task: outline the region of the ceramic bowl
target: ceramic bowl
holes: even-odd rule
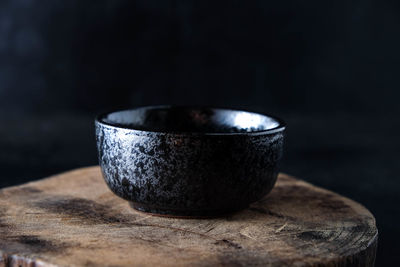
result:
[[[167,216],[202,217],[215,216],[237,211],[262,198],[271,191],[277,178],[279,161],[282,155],[285,125],[283,121],[275,117],[246,111],[216,108],[160,106],[150,106],[112,112],[103,114],[97,117],[95,123],[99,162],[105,182],[115,194],[131,202],[132,207],[141,211]]]

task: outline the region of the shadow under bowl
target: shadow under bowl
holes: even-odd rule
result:
[[[246,111],[215,108],[160,106],[151,106],[106,113],[97,117],[95,123],[99,162],[105,182],[115,194],[131,202],[131,206],[138,210],[160,215],[191,217],[210,217],[237,211],[260,199],[271,191],[276,181],[279,162],[282,155],[285,125],[283,121],[275,117]]]

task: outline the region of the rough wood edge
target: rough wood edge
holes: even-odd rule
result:
[[[37,258],[33,258],[22,256],[24,255],[16,254],[10,255],[0,251],[0,267],[59,267],[56,265],[54,265],[41,260]]]

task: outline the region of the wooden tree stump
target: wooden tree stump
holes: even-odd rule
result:
[[[0,266],[204,266],[246,266],[250,265],[275,266],[373,266],[377,242],[377,231],[373,215],[361,205],[351,200],[281,173],[273,191],[265,198],[242,211],[222,218],[206,219],[182,219],[158,217],[134,211],[127,202],[113,195],[105,185],[98,167],[89,167],[68,172],[39,181],[0,190]]]

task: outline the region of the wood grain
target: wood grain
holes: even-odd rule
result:
[[[373,266],[377,243],[377,231],[373,215],[361,205],[351,200],[281,173],[274,189],[265,199],[253,204],[246,210],[220,218],[208,219],[183,219],[156,217],[134,211],[127,202],[113,195],[105,185],[98,167],[89,167],[72,171],[35,182],[0,190],[0,266],[205,266]]]

